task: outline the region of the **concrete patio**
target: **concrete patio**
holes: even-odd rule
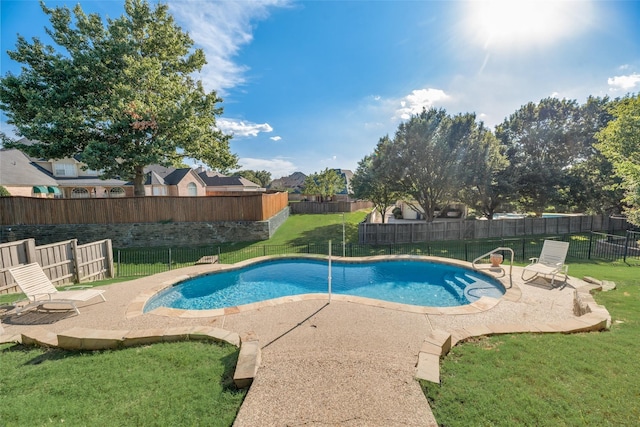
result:
[[[508,292],[500,299],[483,298],[471,305],[454,308],[435,308],[408,306],[334,294],[330,302],[322,295],[295,296],[239,307],[198,312],[165,309],[143,314],[144,302],[160,289],[188,278],[228,267],[223,265],[199,265],[104,287],[107,301],[79,304],[80,315],[67,311],[37,310],[17,316],[10,310],[0,311],[3,333],[0,340],[73,348],[109,348],[183,339],[210,339],[224,341],[242,347],[235,378],[251,386],[235,422],[235,426],[308,425],[373,426],[433,426],[437,424],[416,378],[438,382],[440,357],[456,344],[471,337],[496,334],[525,332],[544,333],[568,333],[606,329],[610,324],[610,316],[605,308],[596,304],[589,292],[597,286],[572,277],[561,287],[551,288],[521,283],[519,268],[514,267],[512,287],[503,279]],[[469,263],[455,262],[468,267]]]

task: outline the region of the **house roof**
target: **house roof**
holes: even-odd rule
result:
[[[279,178],[274,180],[269,184],[268,188],[277,189],[291,189],[299,193],[304,186],[304,182],[306,178],[305,174],[301,172],[295,172],[288,176]]]
[[[172,167],[166,167],[159,165],[150,165],[144,168],[144,172],[147,174],[144,185],[178,185],[186,176],[190,174],[197,180],[199,180],[201,185],[205,185],[200,176],[190,168],[181,168],[177,169]]]
[[[0,150],[0,151],[0,185],[29,186],[54,186],[58,185],[57,181],[30,160],[24,153],[16,149]]]
[[[233,186],[245,187],[254,188],[260,188],[260,185],[252,182],[242,177],[238,176],[226,176],[221,174],[217,172],[209,171],[199,173],[200,178],[203,180],[208,187]]]

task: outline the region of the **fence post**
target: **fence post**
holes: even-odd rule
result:
[[[168,251],[168,269],[170,272],[171,268],[171,248],[169,248]]]
[[[218,263],[222,263],[221,258],[221,251],[219,246],[217,247],[218,259]]]
[[[79,269],[79,255],[77,247],[77,242],[78,243],[77,239],[72,239],[71,242],[72,257],[73,273],[73,283],[80,283],[81,276]]]
[[[25,250],[27,258],[27,263],[33,263],[37,262],[36,255],[36,250],[35,239],[31,238],[24,242],[25,246]]]
[[[628,253],[629,240],[630,235],[629,230],[627,230],[626,233],[625,239],[625,243],[623,257],[623,262],[627,263],[626,262],[627,255]]]
[[[588,251],[588,258],[586,259],[591,259],[592,247],[593,235],[593,231],[591,231],[590,234],[589,244]]]
[[[120,276],[121,274],[121,252],[122,251],[118,250],[117,263],[117,275]]]
[[[106,239],[105,241],[105,245],[107,268],[109,276],[109,278],[113,278],[115,277],[114,270],[114,262],[112,248],[112,243],[111,239]]]
[[[464,243],[464,247],[465,261],[469,262],[468,261],[468,246],[466,240]]]

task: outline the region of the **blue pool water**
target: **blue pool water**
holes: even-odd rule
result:
[[[499,298],[504,294],[504,288],[495,280],[473,271],[452,265],[421,261],[380,261],[361,263],[343,263],[333,261],[332,266],[332,293],[352,295],[405,304],[436,307],[448,307],[468,304],[484,296]],[[145,304],[145,312],[161,307],[166,307],[193,310],[215,309],[252,303],[292,295],[328,292],[328,262],[316,260],[296,260],[289,259],[263,262],[238,269],[193,278],[160,292]]]

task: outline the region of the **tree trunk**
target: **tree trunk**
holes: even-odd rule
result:
[[[144,167],[142,166],[135,166],[135,174],[133,182],[134,182],[134,197],[145,197],[145,175],[143,171]]]

